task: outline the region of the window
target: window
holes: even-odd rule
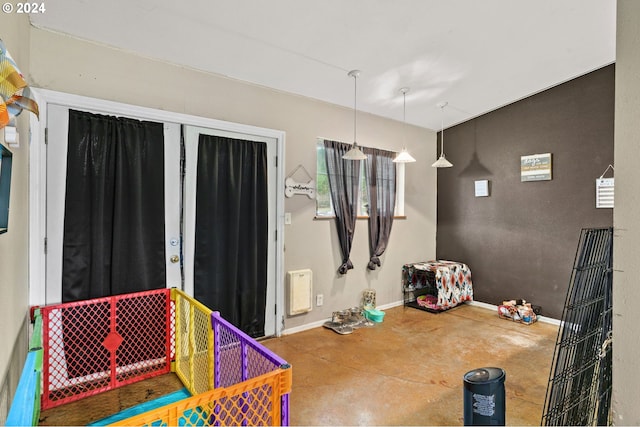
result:
[[[324,146],[322,140],[318,140],[316,148],[317,154],[317,163],[316,168],[317,172],[316,181],[316,216],[320,217],[333,216],[333,208],[330,195],[329,186],[329,182],[327,172],[327,165],[326,163]]]
[[[334,212],[330,195],[326,161],[323,139],[318,138],[316,148],[317,159],[316,194],[316,217],[321,218],[330,218],[334,216]],[[396,194],[395,217],[404,216],[404,163],[396,163]],[[359,199],[358,212],[358,217],[368,217],[369,211],[369,206],[366,176],[364,169],[364,162],[361,162],[360,181],[358,199]]]

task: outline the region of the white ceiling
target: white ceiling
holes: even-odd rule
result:
[[[35,26],[69,34],[147,56],[227,76],[236,79],[353,108],[354,104],[354,79],[346,74],[353,69],[362,70],[357,82],[357,109],[398,120],[403,120],[403,100],[400,87],[410,87],[406,97],[406,122],[438,131],[442,119],[446,128],[606,65],[615,61],[615,0],[233,0],[111,0],[107,1],[61,0],[46,3],[46,13],[30,15]],[[448,101],[448,106],[441,110],[437,105]]]

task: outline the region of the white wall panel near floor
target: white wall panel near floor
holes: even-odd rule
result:
[[[312,297],[313,299],[313,275],[311,269],[304,269],[302,270],[288,271],[287,275],[289,303],[288,306],[288,314],[293,315],[305,313],[311,311],[313,306]]]

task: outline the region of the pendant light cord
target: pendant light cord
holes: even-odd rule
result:
[[[403,94],[403,149],[406,148],[406,93],[408,90],[408,88],[402,88],[401,90]]]
[[[356,138],[357,118],[357,74],[355,73],[353,74],[354,80],[354,145],[356,142]]]
[[[454,165],[446,159],[444,152],[444,108],[447,104],[447,102],[443,102],[436,105],[442,109],[441,116],[441,124],[440,141],[441,139],[440,155],[436,161],[432,165],[432,167],[439,168],[448,168]]]
[[[444,109],[445,105],[442,105],[441,108],[441,151],[440,155],[442,156],[443,152],[444,131],[444,124],[443,120],[444,114]]]
[[[406,91],[403,91],[403,121],[406,125]]]

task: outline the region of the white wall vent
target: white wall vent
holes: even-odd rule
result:
[[[308,269],[301,270],[289,271],[287,273],[289,289],[289,308],[288,315],[294,315],[312,311],[312,271]]]

